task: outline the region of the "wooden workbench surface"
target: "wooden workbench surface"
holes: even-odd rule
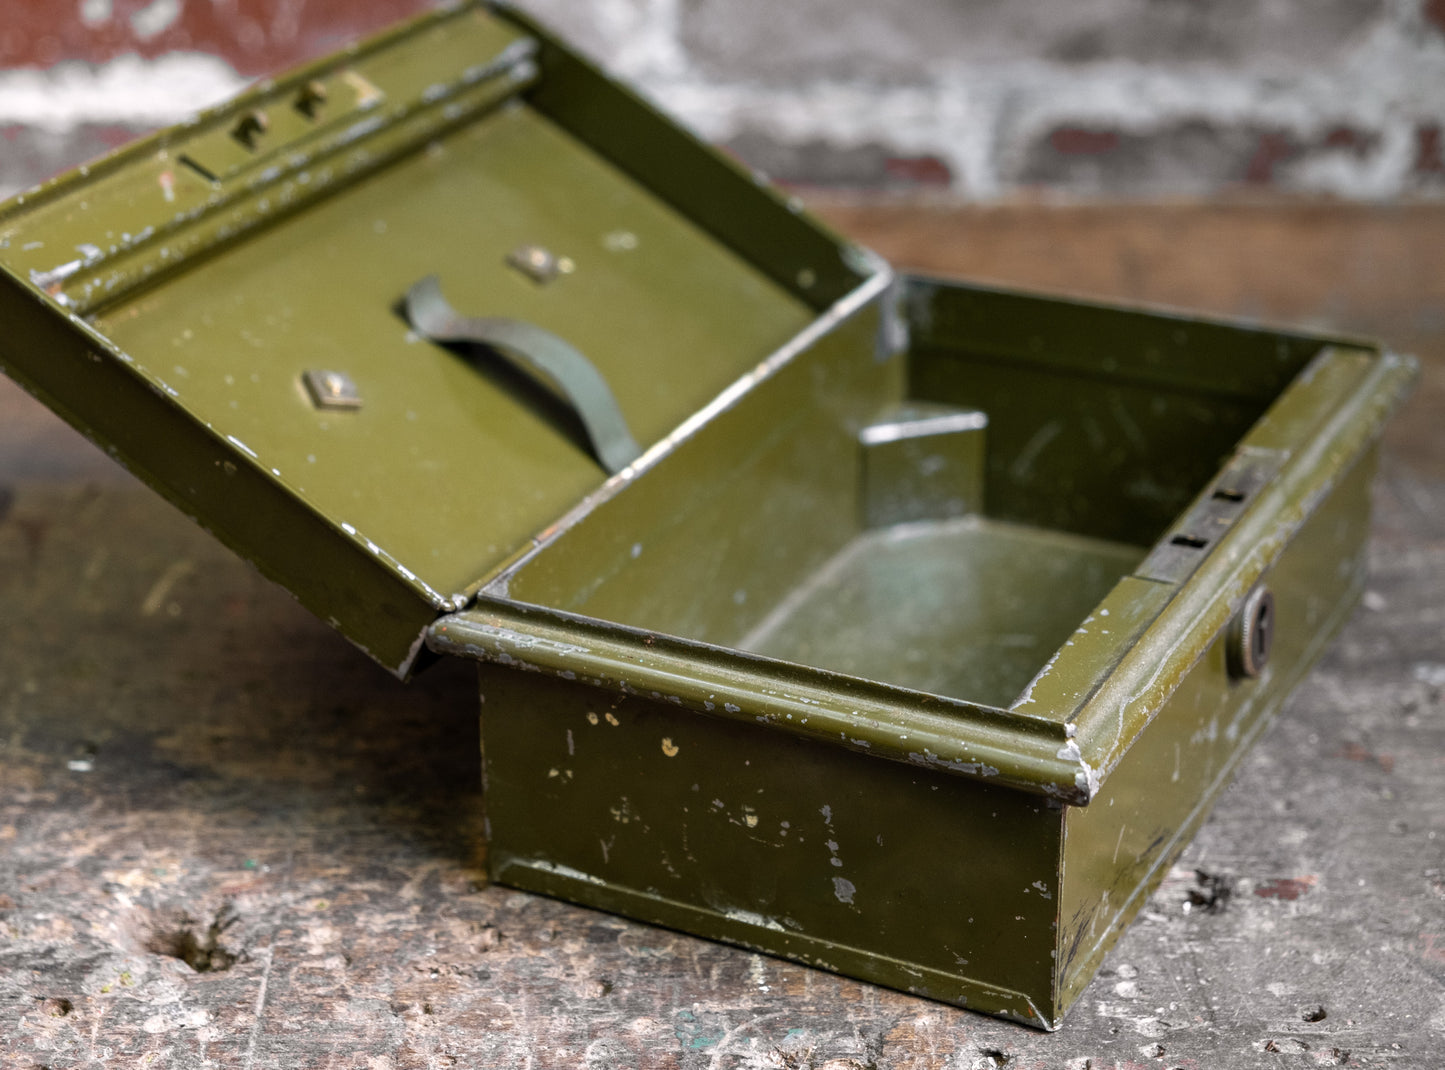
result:
[[[0,383],[0,1067],[308,1068],[681,1067],[1219,1068],[1344,1066],[1445,1067],[1445,458],[1434,415],[1414,410],[1387,442],[1365,604],[1248,759],[1211,818],[1065,1023],[1053,1036],[765,957],[486,884],[481,867],[476,701],[468,666],[446,663],[403,687],[2,379]]]

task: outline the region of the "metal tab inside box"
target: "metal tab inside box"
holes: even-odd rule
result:
[[[437,653],[480,661],[489,868],[496,879],[1051,1029],[1195,828],[1248,745],[1345,618],[1362,585],[1374,443],[1414,368],[1371,345],[895,276],[873,255],[833,237],[775,192],[669,123],[521,16],[485,5],[430,14],[0,206],[0,365],[392,671],[405,676]]]

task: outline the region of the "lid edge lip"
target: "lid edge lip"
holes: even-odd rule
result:
[[[471,609],[443,616],[428,628],[427,645],[433,652],[497,664],[663,702],[702,714],[736,720],[934,771],[1026,791],[1076,805],[1086,803],[1094,773],[1079,759],[1062,723],[718,646],[519,602],[483,597]]]

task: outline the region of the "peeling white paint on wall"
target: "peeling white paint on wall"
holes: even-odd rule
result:
[[[69,61],[46,70],[24,69],[0,71],[0,124],[21,124],[59,131],[83,124],[163,125],[179,121],[240,91],[248,83],[220,58],[198,53],[176,53],[148,61],[131,54],[97,66]]]
[[[1197,13],[1199,43],[1174,24],[1184,16],[1135,0],[1090,0],[1070,6],[1051,0],[960,7],[944,0],[900,0],[883,21],[856,1],[830,6],[811,0],[777,11],[757,0],[738,0],[736,11],[717,0],[603,0],[582,6],[557,0],[521,0],[522,5],[708,140],[731,146],[753,164],[793,182],[854,185],[887,184],[891,166],[920,164],[928,182],[981,201],[1039,192],[1068,196],[1198,196],[1247,181],[1285,190],[1376,201],[1409,193],[1445,196],[1445,160],[1425,159],[1445,141],[1445,20],[1423,0],[1250,0]],[[149,62],[130,55],[98,66],[64,62],[49,70],[0,70],[0,122],[63,131],[101,123],[148,127],[174,122],[241,89],[245,81],[220,58],[179,52]],[[76,0],[75,12],[87,27],[122,21],[139,41],[155,39],[183,15],[182,0],[152,0],[127,15],[110,0]],[[1092,34],[1105,43],[1091,51],[1077,46]],[[1284,39],[1280,27],[1297,27],[1299,42]]]
[[[1319,151],[1286,168],[1278,186],[1371,200],[1394,196],[1409,186],[1418,125],[1445,121],[1445,35],[1425,23],[1420,0],[1390,0],[1380,17],[1330,61],[1303,63],[1264,52],[1250,61],[1182,63],[1114,59],[1080,64],[1022,54],[1001,60],[937,60],[900,71],[894,79],[850,77],[840,72],[782,81],[705,74],[677,38],[679,0],[610,0],[586,12],[556,0],[523,0],[522,5],[549,20],[605,65],[709,140],[727,143],[752,134],[787,145],[825,144],[838,149],[878,146],[900,156],[932,156],[946,163],[955,191],[983,200],[1001,197],[1030,182],[1026,154],[1060,126],[1092,126],[1146,139],[1191,124],[1223,130],[1275,131],[1307,143],[1322,141],[1341,128],[1367,132],[1369,152]],[[1139,179],[1143,193],[1210,193],[1214,176],[1192,173],[1187,155]],[[809,35],[824,39],[838,28],[819,25]],[[852,42],[853,52],[867,52],[867,42]],[[1077,189],[1092,196],[1108,189]],[[1295,17],[1309,19],[1308,4]]]
[[[132,14],[129,19],[132,30],[140,40],[146,40],[157,36],[174,24],[181,14],[181,0],[153,0],[147,6]]]
[[[113,16],[113,0],[81,0],[79,10],[81,20],[84,25],[93,27],[102,25],[111,20]]]

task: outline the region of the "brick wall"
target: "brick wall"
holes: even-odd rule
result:
[[[1240,190],[1301,192],[1372,202],[1406,196],[1445,197],[1445,0],[896,0],[888,5],[851,0],[525,0],[529,7],[701,132],[779,179],[806,185],[895,190],[939,189],[984,201],[1039,195],[1094,199],[1199,197]],[[175,120],[259,75],[279,70],[428,5],[419,0],[0,0],[0,192],[16,188],[151,126]]]

